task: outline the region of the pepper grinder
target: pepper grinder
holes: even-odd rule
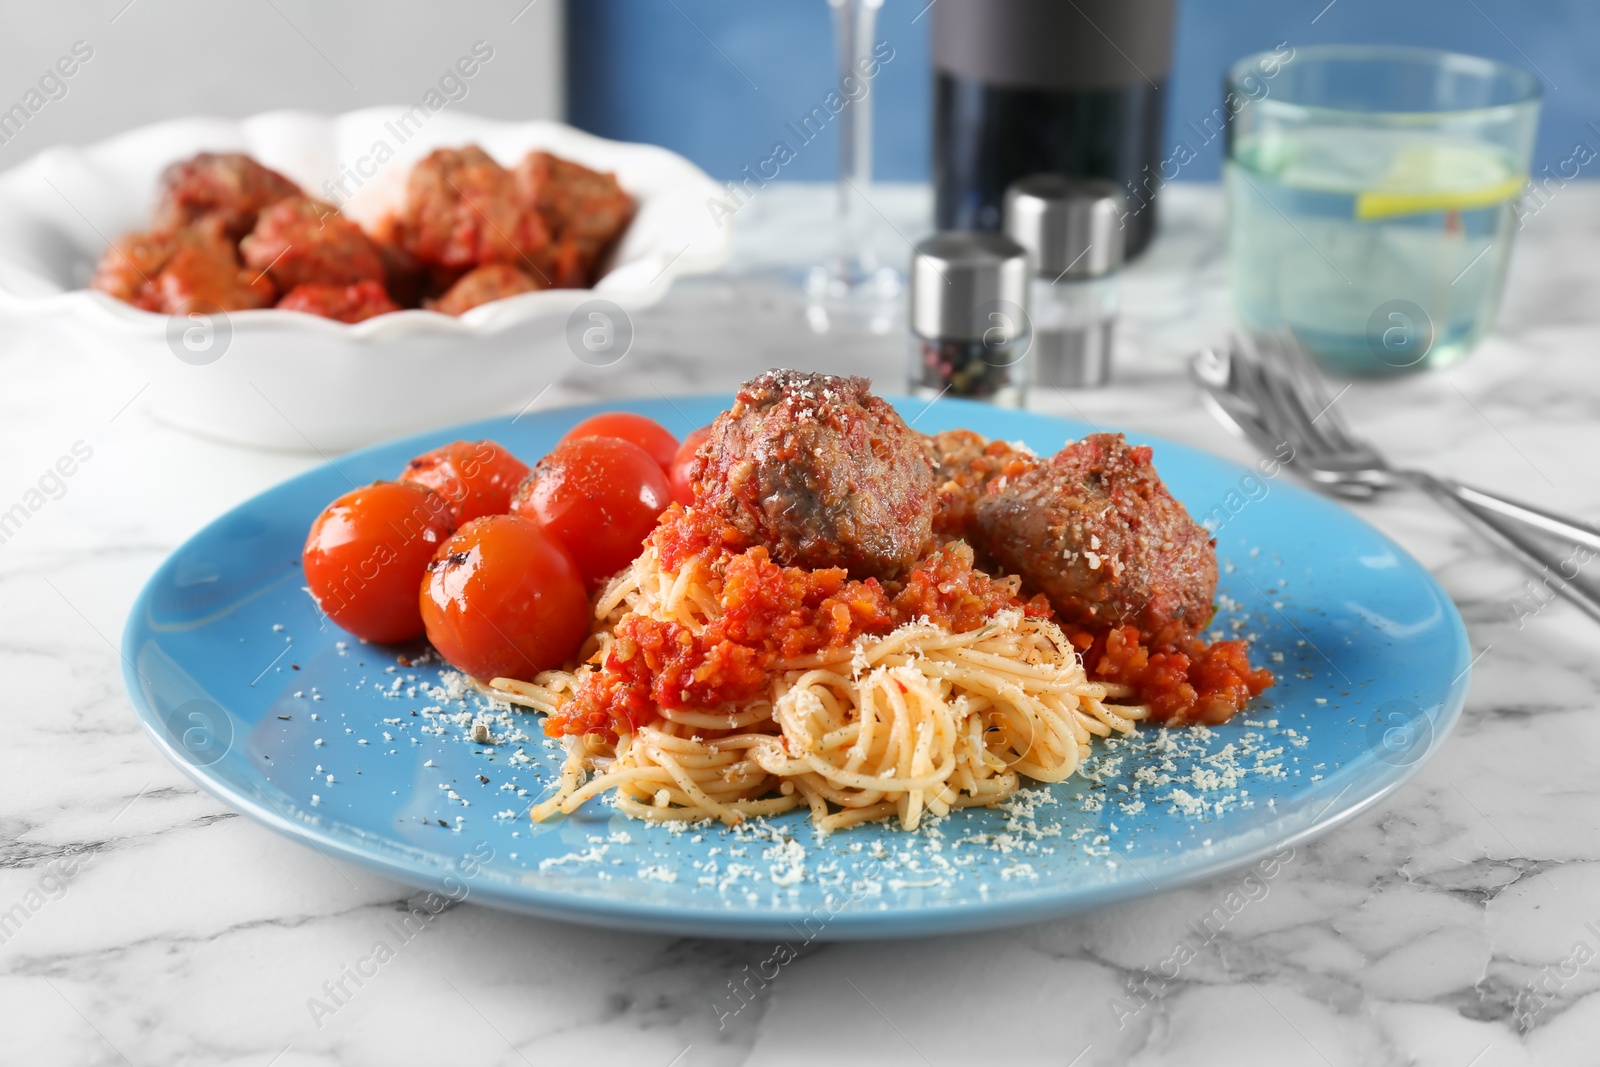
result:
[[[912,393],[931,398],[946,395],[981,399],[1003,406],[1022,406],[1026,395],[1027,371],[1024,362],[1031,344],[1028,257],[1023,247],[1001,233],[953,230],[930,237],[915,246],[910,275],[911,360],[910,381]]]
[[[1116,319],[1119,307],[1118,276],[1124,260],[1123,199],[1114,182],[1041,173],[1020,179],[1008,186],[1003,203],[1005,232],[1028,251],[1031,272],[1030,305],[1034,334],[1031,381],[1036,384],[1070,388],[1102,386],[1109,379]]]

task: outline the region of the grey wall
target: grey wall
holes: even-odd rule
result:
[[[0,0],[0,113],[17,104],[38,107],[20,130],[0,126],[0,170],[54,143],[87,143],[156,120],[196,114],[239,116],[283,107],[335,113],[361,107],[419,99],[476,40],[487,41],[495,58],[467,83],[460,109],[509,120],[562,116],[562,0],[413,0],[321,2],[301,0]],[[53,68],[81,40],[94,54],[68,78],[58,78]]]

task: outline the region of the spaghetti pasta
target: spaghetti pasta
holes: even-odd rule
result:
[[[651,722],[616,724],[613,737],[595,730],[571,735],[560,785],[531,810],[535,822],[574,811],[599,794],[614,792],[617,809],[653,821],[715,819],[730,824],[803,806],[824,831],[893,816],[907,829],[957,808],[1000,803],[1019,789],[1024,778],[1057,783],[1075,774],[1094,737],[1132,731],[1147,709],[1114,703],[1127,688],[1089,680],[1073,645],[1054,623],[1009,606],[962,633],[923,617],[845,644],[775,661],[768,670],[766,688],[749,699],[715,708],[658,707]],[[544,672],[531,683],[498,677],[491,685],[495,696],[552,716],[563,712],[617,641],[618,628],[631,616],[677,625],[690,635],[702,634],[724,612],[727,591],[704,555],[690,555],[675,569],[666,568],[654,543],[595,600],[599,626],[584,653],[588,662],[577,670]]]

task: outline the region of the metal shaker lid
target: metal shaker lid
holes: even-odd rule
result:
[[[979,340],[996,336],[992,332],[998,325],[1007,341],[1028,330],[1026,315],[1030,274],[1025,249],[1003,234],[973,231],[951,231],[929,237],[915,246],[910,277],[910,309],[912,330],[922,337]]]
[[[1060,278],[1076,280],[1100,276],[1121,268],[1124,260],[1124,234],[1121,220],[1125,210],[1125,202],[1117,186],[1110,180],[1037,174],[1013,181],[1004,195],[1004,231],[1027,250],[1037,273],[1053,281]]]

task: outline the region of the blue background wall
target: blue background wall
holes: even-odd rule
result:
[[[800,149],[796,159],[782,169],[783,178],[824,179],[834,176],[835,148],[832,133],[803,148],[783,126],[820,103],[836,79],[826,0],[568,0],[568,113],[573,123],[610,137],[661,143],[692,158],[715,176],[728,177],[766,158],[779,138]],[[1426,45],[1503,59],[1541,76],[1546,94],[1534,170],[1566,158],[1580,139],[1599,149],[1600,95],[1600,0],[1336,0],[1324,10],[1327,0],[1181,0],[1168,103],[1168,144],[1188,120],[1198,122],[1221,102],[1221,72],[1235,58],[1279,43],[1386,42]],[[925,0],[886,0],[877,36],[896,50],[875,83],[877,174],[884,180],[924,179],[928,174],[931,82]],[[1179,177],[1206,180],[1218,177],[1220,140],[1207,146]]]

